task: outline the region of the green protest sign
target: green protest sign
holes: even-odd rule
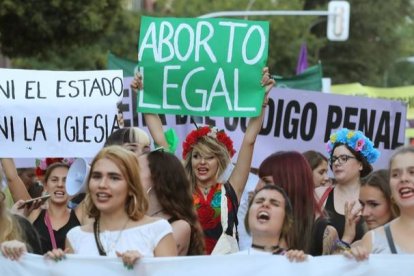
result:
[[[139,93],[137,111],[142,112],[153,112],[157,113],[202,116],[250,117],[259,115],[264,95],[264,89],[260,84],[262,76],[262,70],[266,63],[268,54],[268,22],[225,19],[171,18],[163,18],[143,17],[141,21],[138,56],[140,70],[143,76],[145,89]]]

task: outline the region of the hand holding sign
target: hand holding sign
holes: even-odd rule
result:
[[[267,107],[269,99],[268,97],[270,90],[274,87],[276,82],[275,81],[270,75],[268,67],[264,67],[266,68],[263,68],[263,74],[262,78],[261,85],[266,87],[266,89],[263,103],[262,107],[264,108]]]

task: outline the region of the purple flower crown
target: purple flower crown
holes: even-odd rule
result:
[[[327,152],[331,155],[334,147],[337,143],[345,144],[357,152],[359,152],[371,165],[379,158],[380,154],[378,150],[374,148],[373,142],[360,131],[356,131],[350,130],[346,128],[343,128],[330,135],[330,138],[326,145]]]

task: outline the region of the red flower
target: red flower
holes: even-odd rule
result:
[[[64,159],[62,158],[46,158],[46,162],[47,166],[49,166],[54,163],[59,162],[60,162]]]
[[[37,177],[42,177],[43,176],[45,172],[41,169],[39,168],[41,167],[36,167],[35,174]]]
[[[42,169],[41,166],[41,162],[46,163],[47,167],[55,163],[59,163],[64,162],[64,158],[45,158],[44,161],[38,160],[40,162],[36,162],[37,166],[35,170],[35,172],[36,176],[40,178],[43,177],[46,172],[47,169]]]
[[[210,137],[214,137],[216,138],[218,142],[222,143],[226,148],[231,158],[232,157],[233,157],[236,151],[234,150],[233,145],[233,141],[227,135],[224,131],[219,131],[215,133],[216,130],[214,130],[210,127],[208,126],[204,126],[190,132],[183,143],[183,159],[185,159],[187,155],[191,150],[192,147],[197,143],[200,138],[209,134],[210,133],[214,133],[216,134],[214,135],[210,135]]]
[[[212,208],[208,205],[201,205],[197,210],[199,221],[203,229],[210,229],[215,227],[220,220],[220,216],[218,216],[218,221],[217,218],[214,218],[215,212],[213,208]]]

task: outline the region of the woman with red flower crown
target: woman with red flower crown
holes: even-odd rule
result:
[[[221,184],[218,180],[227,167],[231,163],[231,159],[235,153],[232,140],[228,137],[224,131],[218,131],[215,127],[204,126],[190,132],[183,144],[183,151],[184,165],[193,187],[193,199],[196,210],[205,235],[206,253],[210,255],[223,232],[221,217],[222,196],[224,196],[227,207],[227,228],[225,232],[233,237],[236,222],[238,205],[246,183],[250,169],[255,140],[261,128],[263,120],[263,109],[260,115],[250,119],[243,140],[236,164],[227,182]],[[163,132],[161,120],[157,114],[145,114],[145,119],[155,143],[163,147],[168,148]],[[275,83],[268,72],[268,68],[264,68],[261,84],[266,90],[263,107],[267,106],[267,95]],[[143,85],[141,75],[137,73],[131,85],[132,89],[142,89]]]
[[[39,208],[26,210],[25,214],[39,234],[43,254],[55,248],[65,249],[65,241],[67,232],[74,227],[84,223],[88,220],[82,203],[75,209],[68,209],[69,196],[66,192],[66,178],[72,159],[56,158],[45,158],[47,159],[37,160],[36,174],[38,178],[42,180],[45,190],[50,196],[47,202],[47,209]],[[31,199],[22,181],[18,175],[13,159],[4,158],[0,160],[7,179],[8,184],[15,203],[16,209],[23,205],[25,200]],[[34,203],[31,206],[39,206],[40,200]]]

